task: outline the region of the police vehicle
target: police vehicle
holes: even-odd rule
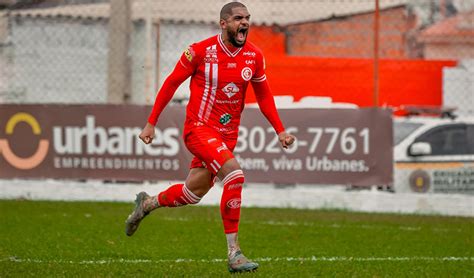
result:
[[[435,111],[431,110],[410,108],[407,117],[398,117],[394,119],[394,192],[411,192],[452,193],[474,194],[474,117],[455,117],[452,109]],[[420,116],[428,115],[436,117]]]

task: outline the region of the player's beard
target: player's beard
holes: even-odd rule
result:
[[[244,29],[242,28],[240,28],[236,31],[227,29],[226,32],[227,32],[227,36],[231,44],[235,47],[239,48],[244,46],[245,45],[248,33],[248,28]],[[238,37],[239,36],[243,36],[243,39],[239,40]],[[239,34],[239,31],[242,31],[241,34]]]

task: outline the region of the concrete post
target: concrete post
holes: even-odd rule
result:
[[[120,104],[127,103],[130,98],[131,90],[131,78],[129,50],[131,29],[132,25],[131,18],[131,0],[111,0],[110,3],[111,7],[110,8],[108,42],[108,64],[107,97],[108,103]]]

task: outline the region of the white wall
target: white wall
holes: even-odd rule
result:
[[[34,18],[24,17],[17,19],[11,19],[12,63],[9,67],[12,77],[5,86],[12,95],[1,97],[9,102],[30,103],[105,103],[107,99],[107,64],[108,52],[107,37],[108,33],[107,20],[89,20],[50,18]],[[131,103],[138,104],[153,104],[156,92],[174,67],[183,51],[192,43],[200,41],[218,33],[218,25],[165,23],[151,26],[151,37],[147,51],[146,28],[144,22],[135,22],[131,36],[129,53],[131,65]],[[177,91],[175,98],[187,98],[189,94],[189,79]],[[159,60],[157,61],[157,51],[159,51]]]
[[[11,20],[11,39],[13,50],[13,61],[11,87],[25,92],[16,102],[41,103],[56,103],[60,102],[73,103],[101,103],[106,101],[107,37],[107,30],[105,22],[93,21],[89,22],[81,21],[36,18],[26,18],[22,19]]]
[[[311,185],[279,188],[269,184],[247,184],[242,193],[243,207],[271,207],[313,209],[340,209],[353,211],[393,213],[428,214],[474,217],[474,196],[457,194],[403,193],[394,193],[382,192],[374,190],[347,191],[345,187],[337,186],[331,186]],[[100,181],[92,181],[82,182],[59,180],[0,180],[0,199],[52,200],[71,201],[110,201],[133,202],[136,192],[145,191],[151,194],[155,194],[166,189],[170,184],[177,183],[173,181],[164,181],[157,183],[131,184],[123,183],[118,184],[110,183],[105,184]],[[222,185],[217,183],[202,200],[198,205],[209,205],[218,206],[222,193]]]
[[[171,72],[185,49],[192,43],[201,41],[221,32],[218,25],[194,24],[168,23],[164,23],[160,25],[160,30],[159,34],[160,38],[159,45],[160,54],[159,59],[159,84],[161,85],[165,79]],[[179,87],[175,95],[175,98],[182,98],[187,99],[189,95],[189,79]]]
[[[474,60],[465,60],[460,63],[458,67],[454,68],[443,68],[443,105],[448,106],[453,106],[457,107],[456,114],[461,115],[467,115],[474,116]]]
[[[137,23],[134,23],[134,27],[131,36],[129,53],[131,65],[130,64],[131,76],[131,103],[136,104],[147,104],[147,97],[154,95],[157,80],[156,75],[156,62],[157,57],[156,53],[157,49],[157,31],[156,26],[152,26],[151,31],[151,41],[149,42],[149,50],[147,54],[147,45],[146,34],[147,30],[144,22]]]

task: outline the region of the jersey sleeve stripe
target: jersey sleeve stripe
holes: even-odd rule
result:
[[[256,78],[252,78],[251,81],[254,82],[261,82],[265,80],[266,80],[266,75],[264,74],[263,76]]]
[[[179,61],[181,65],[185,68],[187,68],[187,67],[181,60],[181,58]]]

